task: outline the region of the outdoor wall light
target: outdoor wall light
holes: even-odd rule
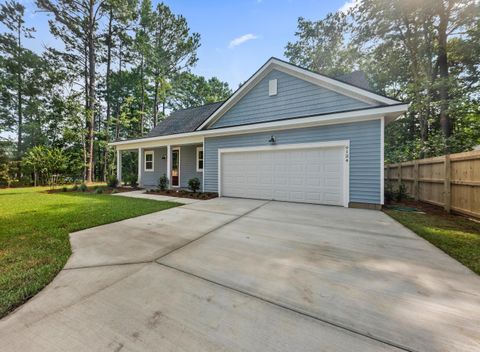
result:
[[[272,135],[269,140],[268,142],[272,145],[274,145],[276,143],[276,139],[275,136]]]
[[[162,155],[161,159],[164,160],[166,159],[166,154]]]

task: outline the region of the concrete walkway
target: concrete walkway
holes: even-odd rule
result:
[[[321,351],[480,351],[480,281],[479,277],[381,212],[356,209],[239,199],[218,198],[199,202],[71,234],[73,253],[65,268],[47,288],[17,311],[0,321],[1,351]]]
[[[179,203],[184,204],[190,204],[201,201],[203,200],[176,197],[161,195],[149,194],[145,193],[145,190],[138,190],[136,191],[124,192],[113,194],[116,196],[120,196],[138,198],[155,200],[160,201],[167,201]]]

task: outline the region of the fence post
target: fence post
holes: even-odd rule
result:
[[[413,187],[414,194],[414,198],[417,202],[419,199],[419,165],[418,160],[415,160],[414,163],[414,176],[413,174],[414,180],[414,189]]]
[[[444,208],[446,212],[450,213],[451,207],[451,165],[450,156],[448,153],[445,157],[444,168],[445,166],[444,173],[445,174],[444,181]]]

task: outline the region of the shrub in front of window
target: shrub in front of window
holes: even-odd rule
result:
[[[107,183],[108,187],[113,188],[119,187],[118,186],[119,182],[116,176],[110,176]]]
[[[159,182],[159,188],[161,191],[165,191],[168,186],[169,182],[168,178],[167,178],[166,174],[164,174],[160,177]]]
[[[195,178],[189,179],[188,184],[190,190],[195,193],[200,189],[200,181],[196,176]]]

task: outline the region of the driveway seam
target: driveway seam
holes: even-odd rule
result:
[[[210,230],[198,237],[186,243],[185,244],[170,251],[153,260],[153,261],[158,263],[157,261],[187,246],[192,243],[197,241],[201,239],[215,231],[219,230],[219,229],[232,223],[242,218],[271,202],[272,201],[266,201],[258,206],[242,214],[237,217],[226,222]]]
[[[243,290],[232,287],[192,273],[157,261],[154,262],[159,265],[160,265],[207,282],[224,288],[244,295],[278,307],[301,315],[315,320],[334,327],[338,329],[344,330],[356,335],[358,335],[392,347],[408,352],[421,352],[416,350],[379,337],[373,336],[342,324],[330,321],[290,307],[288,306],[248,292]]]

